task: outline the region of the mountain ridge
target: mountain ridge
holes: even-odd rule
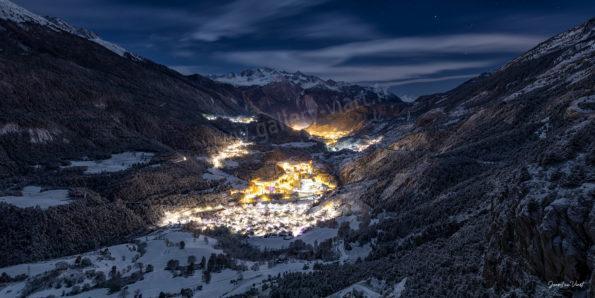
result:
[[[76,28],[60,18],[47,16],[43,17],[31,12],[30,11],[19,6],[8,0],[0,0],[0,18],[22,24],[31,23],[66,32],[90,40],[123,57],[128,56],[132,59],[141,60],[142,58],[113,43],[102,39],[95,33],[83,28]]]
[[[357,86],[373,91],[382,96],[388,96],[388,91],[384,89],[360,85],[356,83],[352,83],[339,81],[335,81],[331,79],[326,80],[313,75],[307,75],[300,71],[292,72],[265,67],[259,67],[242,70],[238,73],[230,73],[218,75],[211,74],[207,77],[219,82],[231,84],[235,86],[264,86],[272,83],[287,82],[299,86],[303,89],[318,88],[323,88],[331,90],[339,91],[344,88],[352,86]]]

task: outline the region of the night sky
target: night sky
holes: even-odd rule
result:
[[[96,32],[105,39],[117,43],[131,51],[187,74],[194,73],[224,73],[253,67],[264,66],[291,71],[300,71],[325,78],[383,86],[405,98],[447,90],[475,75],[492,70],[551,36],[583,22],[595,15],[595,0],[535,1],[426,1],[268,0],[194,1],[172,0],[11,0],[37,14],[56,16],[64,19],[76,26],[84,27]]]

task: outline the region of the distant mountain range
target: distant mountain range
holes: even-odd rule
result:
[[[373,91],[382,96],[390,96],[386,90],[381,88],[367,87],[351,83],[331,80],[332,79],[325,80],[313,75],[308,75],[301,72],[291,72],[264,67],[244,70],[238,73],[231,73],[219,75],[209,75],[208,77],[216,81],[230,84],[236,86],[264,86],[272,83],[285,82],[298,86],[303,89],[320,88],[338,91],[342,91],[343,89],[355,86],[359,86],[367,90]]]
[[[304,128],[309,126],[314,127],[327,124],[333,122],[344,131],[350,127],[364,127],[364,122],[374,118],[383,118],[400,112],[407,104],[395,95],[382,89],[345,82],[326,80],[299,72],[290,72],[268,68],[254,68],[235,73],[208,76],[213,80],[235,86],[240,90],[245,101],[258,112],[266,114],[291,126]]]

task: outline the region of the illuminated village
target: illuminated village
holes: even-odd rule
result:
[[[256,121],[255,117],[251,116],[227,116],[219,115],[203,114],[203,117],[210,121],[214,121],[218,119],[224,119],[234,123],[248,124]]]
[[[234,142],[231,144],[225,147],[219,152],[211,157],[210,159],[212,163],[215,168],[221,168],[225,166],[225,160],[237,157],[240,157],[248,154],[249,152],[246,147],[252,144],[251,143],[247,143],[243,141],[239,140]]]
[[[338,140],[349,135],[353,131],[347,130],[342,130],[335,128],[330,128],[323,126],[316,126],[312,125],[304,129],[309,134],[314,137],[319,138],[325,142],[328,146],[336,144]]]
[[[316,167],[312,161],[303,162],[289,161],[283,161],[276,164],[280,174],[272,180],[265,180],[257,177],[252,179],[245,188],[230,190],[230,196],[237,199],[226,205],[200,207],[166,212],[161,225],[192,223],[203,229],[207,229],[223,226],[229,228],[231,232],[247,235],[261,236],[270,235],[291,235],[296,236],[306,229],[319,223],[339,216],[336,206],[332,203],[327,202],[321,203],[322,196],[336,187],[332,177]],[[239,141],[228,146],[211,158],[214,167],[224,167],[226,159],[237,157],[248,154],[247,143]]]
[[[302,200],[307,199],[316,199],[326,192],[336,187],[329,175],[319,170],[314,167],[312,161],[307,162],[281,162],[277,163],[277,167],[283,170],[283,174],[273,180],[262,180],[258,178],[252,179],[246,189],[238,191],[243,194],[240,202],[244,204],[249,204],[257,202],[270,202],[272,198],[285,200],[296,199]]]
[[[175,212],[166,212],[161,225],[193,223],[204,230],[223,226],[235,233],[258,236],[275,235],[286,235],[297,236],[309,227],[313,227],[318,223],[335,218],[340,215],[334,204],[330,203],[314,206],[316,201],[301,201],[297,202],[273,202],[250,204],[231,204],[227,206],[221,206],[189,209]]]

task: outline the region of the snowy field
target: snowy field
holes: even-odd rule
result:
[[[278,236],[262,237],[251,237],[247,239],[249,244],[262,250],[266,249],[271,250],[277,250],[287,248],[291,242],[298,240],[298,239],[303,241],[307,244],[314,245],[315,241],[319,243],[325,240],[335,237],[337,234],[338,229],[334,228],[313,228],[296,237],[282,237]]]
[[[34,288],[28,297],[37,297],[60,296],[64,293],[73,297],[120,297],[124,291],[130,296],[141,293],[144,297],[158,297],[160,292],[178,294],[184,288],[193,290],[195,297],[225,297],[240,294],[249,290],[254,284],[258,287],[263,280],[284,272],[306,272],[305,265],[312,268],[312,263],[296,260],[278,264],[267,265],[248,261],[236,260],[236,264],[243,265],[244,269],[240,270],[225,269],[212,273],[210,283],[203,282],[202,271],[197,268],[193,274],[175,276],[165,268],[169,260],[177,260],[181,266],[186,266],[189,257],[193,256],[198,264],[203,256],[208,259],[211,254],[219,254],[223,252],[215,248],[217,240],[203,236],[195,237],[190,233],[174,229],[167,229],[147,236],[138,238],[138,242],[117,245],[80,255],[85,265],[76,265],[77,255],[43,262],[18,265],[0,269],[0,274],[5,273],[12,277],[21,274],[28,274],[27,280],[11,283],[0,289],[0,297],[17,297]],[[120,292],[111,293],[105,288],[95,288],[97,277],[102,272],[108,279],[113,266],[123,279],[130,278],[138,274],[142,267],[142,278],[129,284]],[[150,265],[154,268],[150,273],[146,268]],[[145,243],[140,246],[147,246],[142,250],[138,243]],[[182,241],[185,243],[184,247],[179,246]],[[75,295],[73,291],[79,291]]]
[[[404,278],[399,282],[393,285],[389,284],[384,281],[372,278],[367,280],[361,281],[350,286],[327,297],[330,298],[334,298],[351,297],[355,296],[358,297],[375,298],[386,297],[397,298],[401,297],[403,291],[407,282],[407,278]],[[354,295],[355,292],[356,293],[362,296],[358,296]]]
[[[250,245],[261,250],[278,250],[288,248],[291,243],[297,240],[300,240],[307,244],[312,245],[337,237],[338,228],[318,227],[309,228],[309,229],[295,237],[271,236],[260,237],[254,236],[249,237],[247,241]],[[341,263],[347,263],[354,262],[359,258],[363,259],[367,257],[372,250],[370,243],[360,246],[355,243],[351,243],[351,249],[345,249],[342,241],[336,241],[334,249]],[[343,216],[336,219],[338,226],[345,222],[349,223],[350,229],[355,230],[359,229],[359,222],[355,216]]]
[[[4,202],[21,208],[36,207],[43,209],[48,209],[49,207],[67,204],[71,202],[68,194],[69,190],[65,189],[61,189],[42,191],[41,187],[37,186],[27,186],[23,188],[21,196],[8,196],[0,197],[0,202]]]
[[[149,162],[154,155],[153,153],[143,152],[123,152],[125,153],[114,154],[108,159],[95,161],[93,160],[89,160],[71,161],[69,166],[65,167],[86,167],[85,174],[95,174],[117,172],[128,169],[137,164],[144,164]]]

